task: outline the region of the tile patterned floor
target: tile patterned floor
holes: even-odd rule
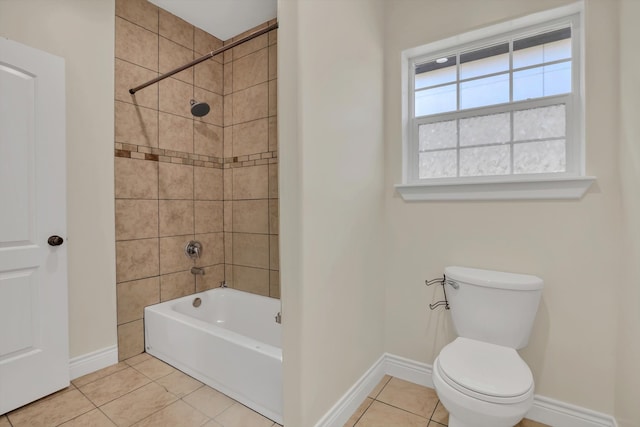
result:
[[[141,354],[125,361],[74,380],[68,388],[4,415],[0,415],[0,427],[197,427],[282,427],[277,424],[219,392],[205,385],[148,354]]]
[[[434,390],[392,377],[386,375],[343,427],[440,427],[447,426],[449,414],[438,398]],[[547,425],[524,419],[515,427],[549,427]]]
[[[205,385],[148,354],[141,354],[125,361],[77,379],[67,388],[0,417],[0,427],[197,427],[282,427],[221,393]],[[386,375],[343,427],[442,427],[448,425],[448,413],[440,402],[434,390],[391,377]],[[543,424],[524,420],[515,427],[549,427]]]

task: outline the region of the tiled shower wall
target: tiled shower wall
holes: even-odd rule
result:
[[[226,278],[231,287],[263,295],[279,297],[278,217],[277,148],[276,56],[277,52],[276,33],[272,31],[226,52],[224,58],[224,214]],[[227,42],[234,41],[258,29],[255,28]]]
[[[278,254],[277,169],[275,80],[276,36],[272,32],[130,95],[129,89],[220,47],[224,42],[143,0],[116,0],[115,84],[115,123],[116,267],[119,359],[124,359],[144,351],[143,307],[219,286],[224,279],[232,287],[266,295],[279,296]],[[194,238],[203,244],[203,256],[194,262],[184,255],[184,246]],[[202,118],[193,117],[190,113],[190,99],[208,102],[211,112]],[[205,276],[194,276],[189,270],[194,266],[203,267]]]

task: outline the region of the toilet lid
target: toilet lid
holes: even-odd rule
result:
[[[514,349],[460,337],[443,348],[438,357],[439,368],[450,384],[461,391],[460,387],[469,391],[476,397],[490,401],[496,401],[496,399],[521,400],[517,397],[527,398],[526,393],[533,389],[533,378],[529,368]]]

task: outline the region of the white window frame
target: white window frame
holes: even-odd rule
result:
[[[403,182],[395,187],[404,200],[493,200],[516,199],[580,199],[596,178],[585,175],[584,113],[583,8],[583,2],[573,4],[523,17],[404,51],[402,55],[403,79]],[[572,32],[572,93],[563,95],[558,95],[453,112],[414,118],[414,100],[415,64],[449,56],[456,52],[481,48],[514,35],[526,37],[529,33],[556,29],[571,24]],[[462,116],[476,116],[556,104],[565,103],[567,110],[567,155],[566,172],[541,174],[418,179],[418,162],[419,152],[417,132],[420,124],[440,121],[447,117]]]

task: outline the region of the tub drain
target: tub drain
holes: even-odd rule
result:
[[[199,297],[194,299],[192,305],[197,308],[198,307],[200,306],[202,301],[201,302],[201,297],[200,299]]]

